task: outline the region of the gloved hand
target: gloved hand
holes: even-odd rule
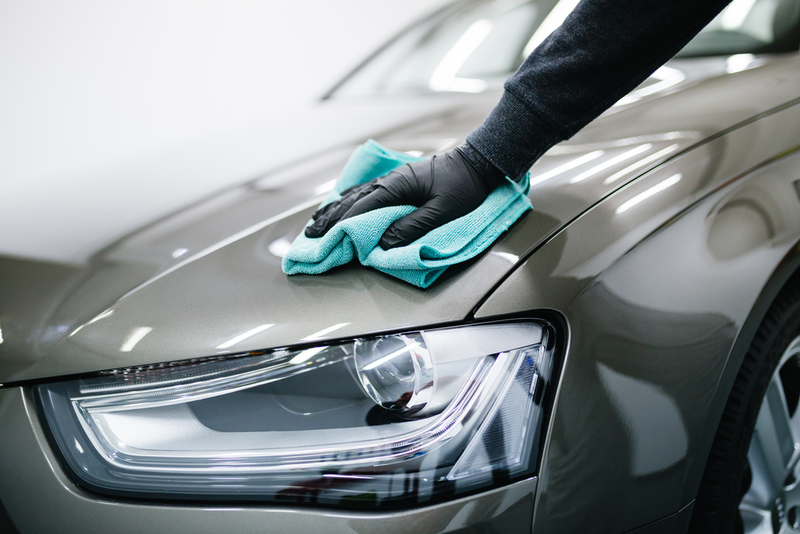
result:
[[[495,188],[504,182],[504,174],[492,165],[467,143],[431,159],[404,165],[385,176],[345,190],[340,200],[324,206],[313,214],[314,223],[305,229],[305,236],[312,238],[321,237],[339,221],[382,207],[402,205],[411,205],[419,208],[394,222],[385,232],[378,245],[385,250],[409,244],[435,228],[464,215],[477,208]]]

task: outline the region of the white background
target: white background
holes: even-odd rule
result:
[[[387,38],[412,21],[441,5],[446,0],[308,0],[264,1],[230,0],[71,0],[63,3],[49,0],[0,0],[0,197],[56,182],[196,140],[266,121],[272,113],[301,105],[316,97]]]

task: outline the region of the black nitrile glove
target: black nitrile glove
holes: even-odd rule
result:
[[[496,187],[504,182],[504,174],[492,165],[467,143],[439,156],[434,156],[429,160],[406,164],[385,176],[345,190],[340,200],[324,206],[313,214],[314,223],[305,229],[305,236],[312,238],[321,237],[339,221],[382,207],[402,205],[411,205],[419,208],[394,222],[385,232],[378,245],[385,250],[409,244],[435,228],[464,215],[477,208]]]

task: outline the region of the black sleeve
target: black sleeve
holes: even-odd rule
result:
[[[582,0],[560,26],[532,52],[515,74],[507,80],[502,98],[480,127],[468,136],[467,142],[499,169],[512,178],[520,178],[545,151],[558,142],[567,139],[633,89],[676,53],[726,6],[730,0]]]

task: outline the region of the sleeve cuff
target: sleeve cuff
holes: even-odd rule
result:
[[[563,140],[555,128],[550,126],[513,94],[506,90],[498,103],[481,125],[467,137],[467,142],[496,167],[514,180],[520,180],[539,157],[557,142]]]

